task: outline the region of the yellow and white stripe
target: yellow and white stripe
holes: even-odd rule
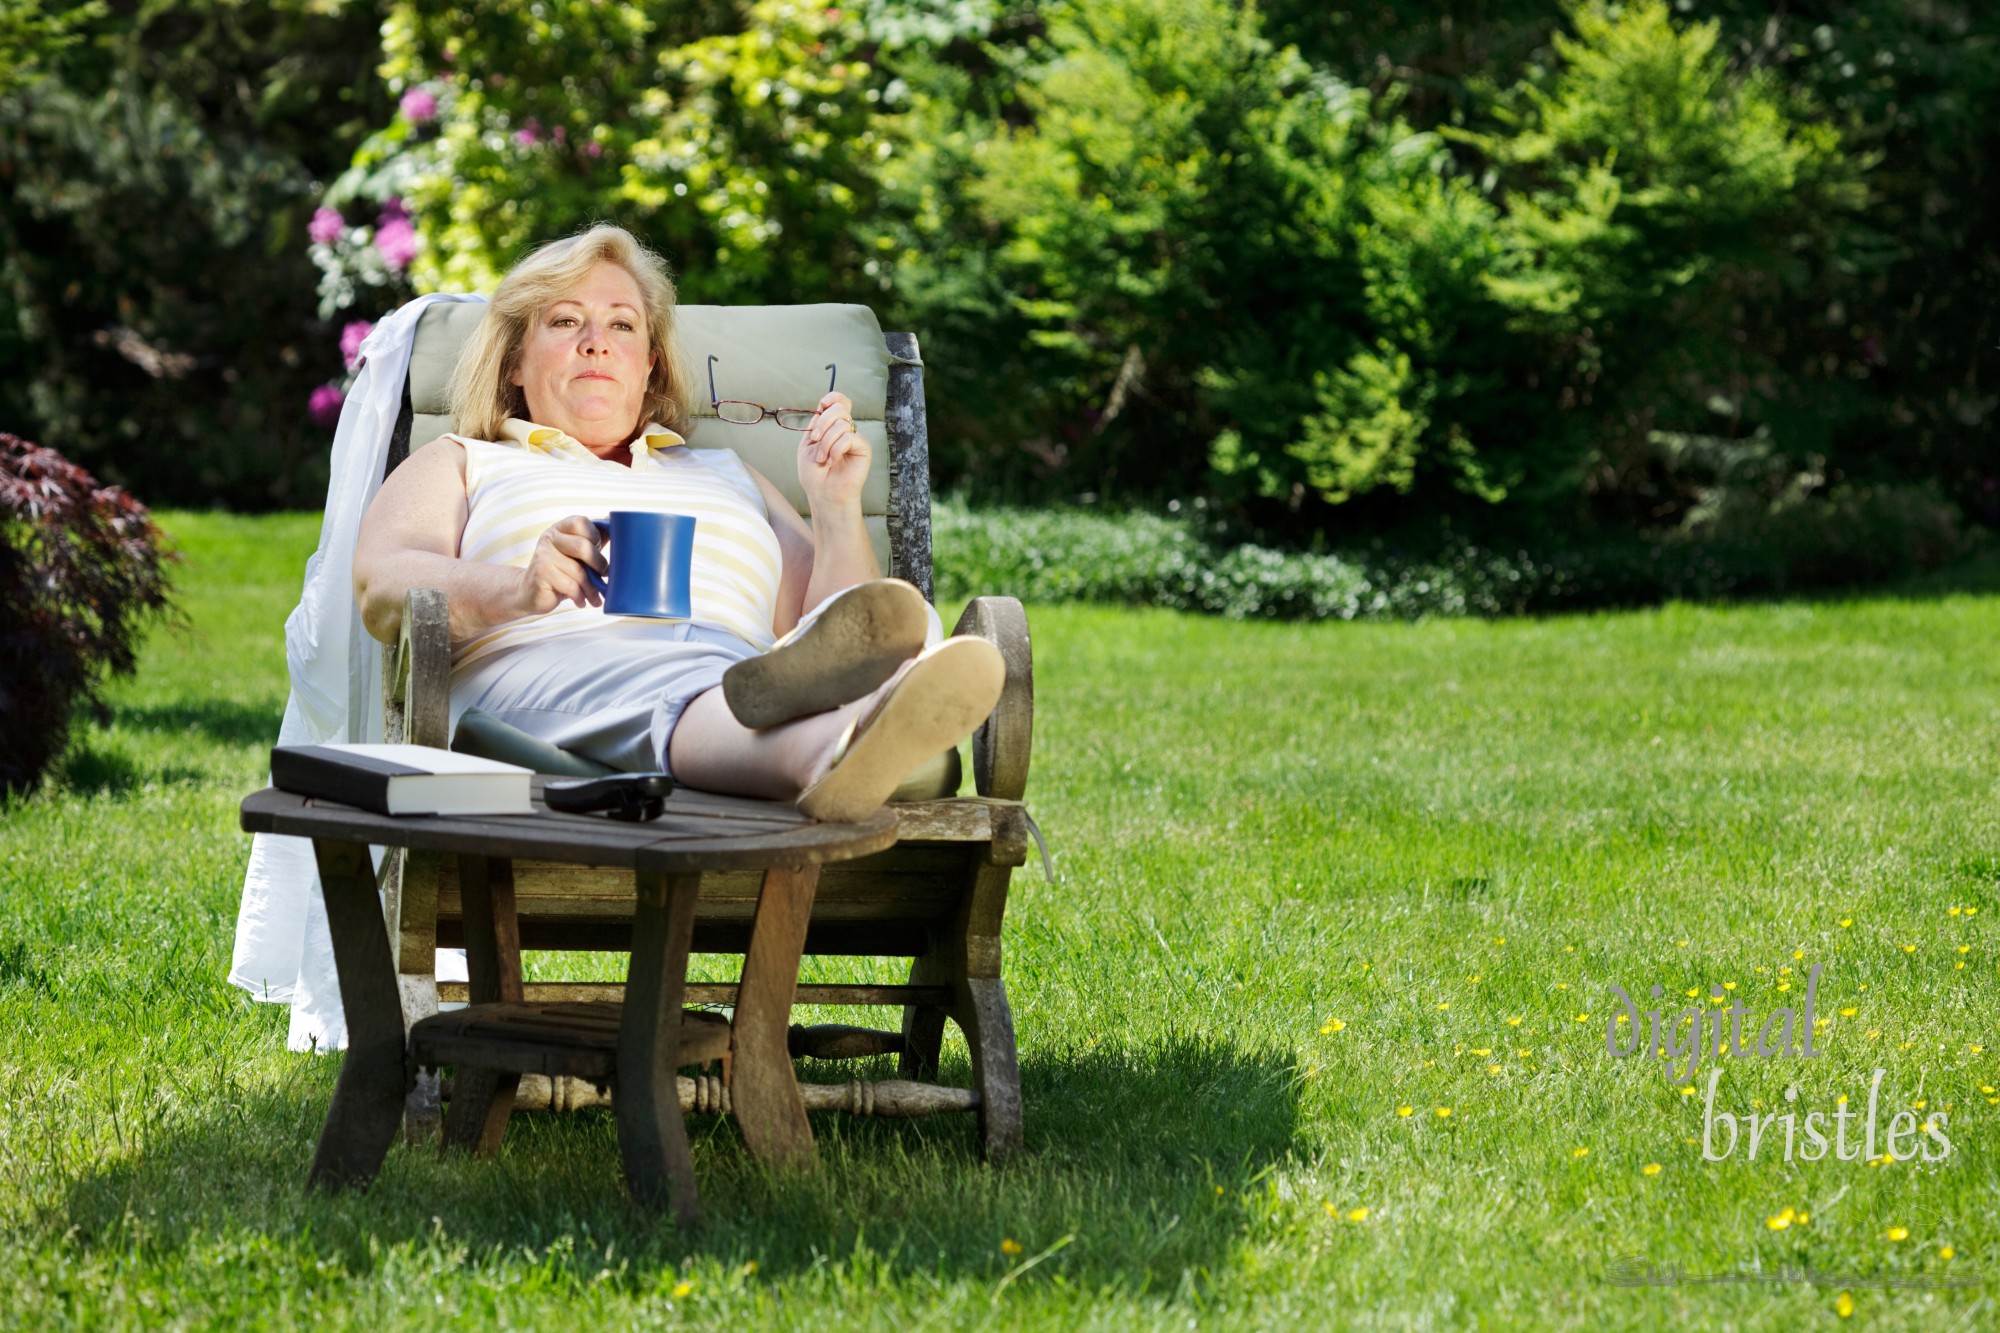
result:
[[[553,523],[573,513],[601,519],[614,509],[682,513],[696,518],[691,585],[692,623],[728,631],[760,650],[770,647],[783,558],[758,485],[733,450],[691,450],[676,433],[654,425],[633,442],[631,467],[599,459],[565,432],[510,418],[496,443],[449,436],[465,449],[468,518],[459,546],[460,558],[525,568],[540,536]],[[642,632],[647,622],[565,603],[549,613],[508,622],[454,648],[454,668],[512,647],[590,631]]]

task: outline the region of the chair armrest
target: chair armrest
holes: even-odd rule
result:
[[[1006,664],[1006,682],[995,710],[973,735],[973,766],[976,789],[981,796],[1018,801],[1024,796],[1028,776],[1032,738],[1033,706],[1032,654],[1025,612],[1017,598],[1002,596],[974,597],[960,617],[954,634],[973,634],[989,639],[1000,649]]]
[[[450,653],[447,598],[443,590],[420,588],[408,592],[397,645],[387,648],[384,679],[386,734],[389,740],[448,748]]]

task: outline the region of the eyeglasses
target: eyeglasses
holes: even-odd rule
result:
[[[817,413],[818,408],[770,408],[751,401],[719,399],[715,388],[714,367],[719,358],[711,353],[707,359],[711,391],[711,405],[717,417],[726,423],[748,425],[756,424],[768,417],[775,419],[778,426],[786,430],[803,431],[809,429]],[[828,392],[832,393],[837,376],[837,366],[831,363],[824,367],[830,372]]]

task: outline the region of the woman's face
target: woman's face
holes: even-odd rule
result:
[[[575,290],[543,309],[525,333],[519,363],[511,382],[523,390],[530,421],[563,430],[595,453],[610,454],[628,442],[642,423],[638,420],[653,364],[642,292],[632,274],[614,262],[599,261]]]

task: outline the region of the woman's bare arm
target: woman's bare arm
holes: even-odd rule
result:
[[[765,499],[768,518],[777,536],[782,556],[782,572],[773,630],[781,636],[795,626],[805,611],[840,589],[881,576],[880,565],[868,536],[858,502],[846,514],[830,514],[816,508],[810,525],[796,512],[789,498],[757,470],[746,465]]]
[[[773,630],[783,635],[805,612],[841,589],[882,575],[863,517],[859,498],[869,469],[871,450],[853,423],[851,401],[843,394],[831,391],[822,398],[811,428],[800,435],[798,475],[812,511],[810,527],[794,510],[789,500],[765,477],[751,469],[765,499],[768,517],[777,535],[784,558],[779,603]]]
[[[583,516],[569,516],[543,532],[526,569],[464,560],[457,555],[467,519],[464,448],[451,440],[439,439],[414,453],[388,477],[363,517],[358,536],[352,571],[357,604],[368,632],[383,643],[396,641],[407,593],[415,587],[443,589],[449,603],[449,633],[454,642],[469,639],[501,623],[552,610],[563,601],[595,605],[602,599],[583,575],[584,564],[603,572],[597,532]]]

